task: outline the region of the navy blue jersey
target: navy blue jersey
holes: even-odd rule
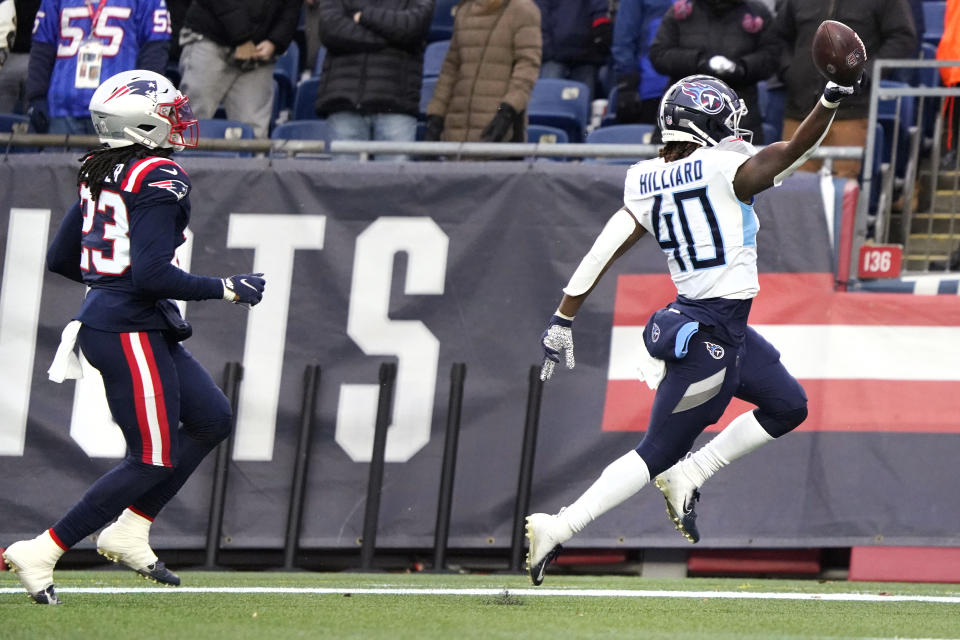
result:
[[[104,181],[99,198],[94,202],[86,185],[81,185],[78,202],[67,213],[48,251],[48,268],[89,286],[90,290],[76,318],[88,326],[105,331],[126,332],[169,328],[156,304],[166,299],[183,300],[220,299],[224,293],[220,278],[192,275],[176,267],[174,251],[185,240],[184,233],[190,218],[189,192],[191,187],[188,175],[175,161],[161,157],[148,157],[117,166]]]

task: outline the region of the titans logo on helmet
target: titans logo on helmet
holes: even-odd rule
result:
[[[694,83],[686,83],[682,85],[681,89],[683,93],[692,97],[701,110],[709,114],[714,114],[718,113],[723,109],[724,103],[723,98],[716,89],[707,85],[696,82]]]
[[[167,190],[174,194],[177,198],[179,200],[186,196],[190,188],[184,182],[177,180],[170,179],[148,183],[148,186],[150,186]]]

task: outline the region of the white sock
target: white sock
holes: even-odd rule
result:
[[[650,481],[649,471],[644,461],[635,451],[631,450],[608,465],[597,480],[572,504],[561,512],[558,517],[570,527],[572,535],[578,533],[590,522],[636,493]]]
[[[678,463],[691,480],[699,487],[718,470],[773,439],[758,422],[752,410],[738,416],[723,430],[699,450]]]
[[[147,540],[152,521],[136,513],[129,508],[125,508],[117,520],[118,524],[132,534]]]
[[[66,551],[52,538],[50,529],[48,529],[34,539],[38,543],[40,552],[43,558],[55,564]]]

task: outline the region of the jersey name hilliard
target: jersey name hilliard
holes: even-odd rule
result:
[[[639,195],[645,195],[652,191],[658,191],[686,185],[702,180],[703,176],[702,160],[696,160],[674,163],[662,169],[645,172],[636,177]]]
[[[750,299],[759,291],[757,268],[756,236],[759,226],[753,205],[741,202],[734,192],[733,183],[737,170],[755,151],[752,146],[738,139],[730,139],[714,147],[701,148],[684,158],[670,162],[659,158],[638,162],[627,171],[623,201],[640,225],[656,239],[667,260],[671,275],[680,295],[697,300],[711,298]]]

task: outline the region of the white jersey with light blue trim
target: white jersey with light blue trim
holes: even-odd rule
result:
[[[737,139],[725,141],[715,147],[705,147],[680,160],[667,162],[660,158],[638,162],[627,171],[623,202],[640,224],[657,239],[667,259],[671,275],[679,294],[691,299],[722,298],[748,300],[759,292],[756,240],[759,223],[752,204],[743,204],[734,193],[733,180],[737,170],[755,151],[752,145]]]

